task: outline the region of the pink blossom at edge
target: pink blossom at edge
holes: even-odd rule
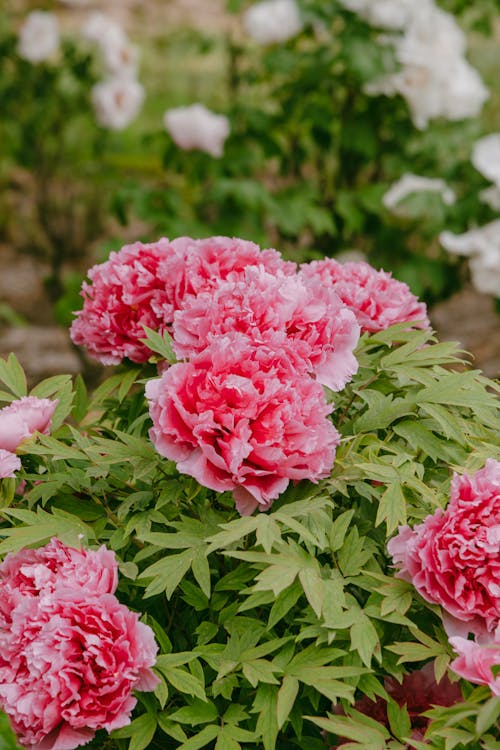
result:
[[[308,282],[322,283],[333,288],[342,301],[353,311],[363,331],[373,332],[383,330],[397,323],[407,322],[418,328],[430,328],[426,306],[415,297],[406,284],[395,279],[389,273],[382,270],[378,271],[363,260],[341,263],[329,257],[323,260],[304,264],[300,268],[301,277]]]
[[[22,441],[30,437],[33,433],[38,432],[45,434],[49,433],[52,417],[58,402],[57,400],[41,399],[34,396],[27,396],[12,402],[0,410],[0,449],[14,453]]]
[[[450,502],[446,510],[438,510],[412,529],[407,526],[400,527],[398,535],[389,541],[388,549],[398,570],[397,575],[412,583],[426,600],[441,605],[447,614],[459,621],[467,623],[469,631],[483,636],[494,631],[500,622],[500,462],[490,458],[484,467],[472,476],[455,474],[452,480]]]

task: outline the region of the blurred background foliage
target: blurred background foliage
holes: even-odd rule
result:
[[[300,261],[354,251],[408,283],[414,292],[432,305],[460,288],[468,276],[466,260],[447,254],[440,245],[439,233],[446,229],[458,233],[493,220],[497,214],[477,197],[487,182],[470,162],[472,144],[481,136],[500,129],[500,91],[498,87],[498,0],[443,0],[438,6],[452,14],[469,39],[467,57],[491,92],[479,116],[453,122],[433,118],[425,129],[416,128],[402,96],[367,95],[365,86],[398,68],[393,47],[380,37],[388,31],[371,25],[336,0],[299,0],[303,31],[280,43],[259,44],[246,33],[242,19],[251,2],[228,0],[226,8],[214,2],[214,23],[190,25],[184,18],[169,24],[155,23],[157,3],[141,3],[128,32],[140,51],[139,78],[146,91],[141,114],[119,131],[97,124],[92,107],[92,88],[102,75],[102,63],[94,47],[82,37],[81,28],[91,10],[108,10],[108,3],[7,1],[0,22],[0,183],[0,240],[48,261],[46,288],[58,322],[67,325],[79,303],[78,290],[86,268],[129,239],[151,241],[161,236],[232,234],[280,249],[287,257]],[[199,150],[182,150],[162,126],[164,111],[198,102],[229,118],[230,132],[220,158]],[[20,57],[16,35],[28,12],[35,9],[58,12],[63,41],[56,55],[35,64]],[[412,193],[392,212],[381,200],[392,184],[408,173],[443,179],[456,193],[456,203],[446,204],[437,192]]]

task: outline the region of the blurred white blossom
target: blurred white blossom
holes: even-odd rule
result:
[[[164,113],[164,125],[167,131],[178,146],[185,150],[197,149],[216,157],[222,156],[225,141],[230,132],[230,123],[226,116],[213,113],[202,104],[198,103],[189,106],[170,109]]]
[[[450,232],[443,232],[440,236],[440,241],[442,245],[448,252],[469,257],[469,265],[473,284],[478,291],[500,297],[500,219],[479,228],[473,229],[463,234],[457,235]]]
[[[33,63],[44,61],[49,58],[58,50],[60,41],[59,28],[57,17],[52,12],[38,11],[33,11],[26,18],[19,32],[18,45],[17,50],[20,57]]]
[[[474,145],[472,150],[471,161],[474,167],[484,176],[500,187],[500,133],[493,133],[478,140]]]
[[[243,24],[245,32],[258,43],[262,45],[285,42],[302,31],[303,25],[299,9],[295,0],[264,0],[249,7],[243,14]]]
[[[453,16],[441,10],[430,0],[413,4],[403,35],[392,37],[396,58],[401,66],[400,70],[371,83],[366,88],[366,93],[391,95],[399,93],[406,99],[414,123],[417,128],[424,129],[432,118],[442,117],[454,121],[478,115],[489,94],[478,73],[465,59],[466,38]]]
[[[417,3],[413,0],[340,0],[341,4],[347,9],[356,13],[370,24],[382,28],[399,30],[404,28],[408,22]],[[420,0],[420,4],[424,4],[429,0]]]
[[[454,191],[447,185],[445,181],[439,178],[432,178],[406,173],[398,181],[394,183],[384,195],[382,201],[384,206],[389,210],[397,214],[404,212],[398,208],[398,204],[406,198],[410,194],[427,191],[436,192],[440,193],[443,201],[446,205],[450,205],[454,203],[456,199]]]
[[[106,74],[111,77],[118,76],[136,77],[138,71],[139,53],[138,48],[130,42],[123,28],[111,18],[102,12],[96,12],[91,14],[83,25],[81,31],[83,38],[99,46]]]
[[[92,90],[92,100],[97,120],[101,126],[114,130],[121,130],[127,127],[138,115],[144,100],[144,88],[136,79],[124,77],[117,77],[104,80],[96,84]]]
[[[480,201],[489,206],[493,210],[500,211],[500,186],[493,185],[479,192],[479,197]]]

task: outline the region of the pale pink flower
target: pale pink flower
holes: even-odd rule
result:
[[[450,665],[450,669],[463,678],[475,684],[487,685],[495,695],[500,696],[500,671],[494,676],[493,667],[500,667],[500,631],[497,640],[481,644],[458,636],[450,638],[450,642],[458,656]]]
[[[299,8],[295,0],[262,0],[248,7],[242,18],[245,32],[259,44],[264,45],[279,43],[283,43],[294,37],[302,31],[304,24],[301,17]]]
[[[342,301],[353,311],[363,331],[373,332],[383,330],[397,323],[409,323],[416,328],[426,328],[430,326],[425,304],[417,299],[406,284],[395,279],[388,273],[382,270],[378,271],[366,262],[347,262],[342,264],[331,258],[326,258],[321,261],[315,261],[301,266],[300,273],[305,280],[324,284],[333,288]]]
[[[125,129],[138,115],[142,107],[145,95],[142,84],[129,75],[121,75],[108,78],[94,85],[91,92],[91,98],[97,121],[102,127],[118,131]],[[120,54],[133,56],[133,52],[129,50]]]
[[[197,103],[188,106],[169,109],[164,113],[164,126],[174,142],[183,150],[199,150],[205,152],[217,159],[222,156],[225,142],[230,132],[230,123],[227,117],[213,112],[206,108],[203,104]]]
[[[399,534],[388,542],[388,549],[399,571],[398,576],[412,583],[425,600],[442,606],[446,613],[467,624],[467,629],[478,634],[492,632],[499,624],[500,616],[500,463],[490,458],[484,467],[472,476],[455,474],[452,481],[450,503],[445,511],[439,509],[412,529],[407,526],[400,527]]]
[[[137,243],[123,247],[118,253],[112,252],[106,262],[95,266],[88,271],[91,284],[84,283],[82,289],[85,304],[72,325],[70,333],[74,344],[86,346],[90,356],[107,365],[117,364],[126,357],[135,362],[146,362],[153,352],[139,340],[145,337],[145,326],[163,332],[173,320],[173,308],[168,286],[168,278],[160,273],[161,262],[169,257],[172,250],[168,240],[164,238],[155,243],[147,244]]]
[[[286,275],[296,274],[296,264],[283,260],[279,252],[273,249],[261,249],[255,243],[237,238],[215,236],[202,239],[194,239],[187,237],[180,237],[170,243],[171,252],[162,264],[161,269],[162,278],[166,279],[173,305],[175,310],[180,309],[185,302],[186,295],[196,295],[213,289],[223,280],[236,281],[244,277],[247,266],[261,266],[271,274],[280,272]]]
[[[53,56],[58,50],[60,41],[58,20],[56,14],[45,11],[32,11],[26,18],[19,32],[18,46],[17,50],[20,57],[34,64],[45,61]]]
[[[241,514],[249,514],[257,507],[264,511],[285,490],[290,480],[308,479],[315,482],[329,475],[340,438],[328,417],[332,409],[326,402],[322,387],[305,373],[300,341],[289,343],[281,339],[271,346],[254,346],[246,336],[234,333],[215,338],[205,350],[186,363],[175,364],[159,379],[147,382],[146,389],[153,425],[149,436],[160,454],[177,462],[178,471],[192,476],[204,486],[218,491],[233,490],[237,507]]]
[[[15,476],[15,472],[21,469],[21,463],[19,458],[13,453],[7,450],[0,448],[0,479],[7,478],[11,478]]]
[[[357,370],[358,363],[353,353],[358,341],[360,330],[353,313],[342,303],[333,290],[322,285],[307,285],[297,276],[287,276],[281,273],[270,274],[262,267],[250,266],[240,280],[222,282],[212,290],[185,299],[183,307],[174,314],[173,334],[175,351],[179,357],[188,357],[202,350],[215,336],[235,330],[250,337],[254,344],[265,341],[269,332],[284,332],[291,341],[300,340],[308,345],[308,370],[315,375],[319,382],[336,391],[341,390]]]
[[[43,399],[32,396],[28,396],[14,401],[0,410],[0,449],[7,451],[14,452],[22,442],[36,432],[45,434],[49,433],[52,417],[58,402],[57,400]]]
[[[91,740],[98,729],[110,731],[128,724],[137,699],[132,694],[133,690],[153,690],[158,682],[151,669],[155,662],[157,649],[151,629],[138,621],[138,615],[125,607],[111,594],[93,595],[81,589],[59,588],[55,593],[24,599],[14,610],[9,627],[0,631],[0,706],[9,717],[14,731],[22,745],[40,750],[70,750]]]
[[[81,589],[90,595],[111,594],[115,592],[118,582],[117,562],[114,553],[102,546],[96,551],[69,547],[54,537],[46,546],[36,549],[23,549],[15,553],[9,553],[0,565],[0,623],[9,621],[10,615],[14,607],[27,597],[36,597],[52,593],[59,587],[68,587],[74,589]]]

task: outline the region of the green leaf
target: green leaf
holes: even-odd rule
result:
[[[278,728],[281,729],[288,717],[292,709],[299,690],[299,682],[297,678],[291,675],[285,675],[277,696],[277,718]]]
[[[218,716],[218,712],[216,707],[213,703],[196,700],[190,705],[177,710],[170,714],[170,720],[191,725],[193,726],[198,724],[209,723],[216,720]]]
[[[411,720],[406,705],[400,707],[394,700],[390,699],[387,703],[387,714],[392,732],[398,739],[402,740],[407,737],[410,737],[412,729]]]
[[[406,501],[400,483],[394,483],[389,485],[381,497],[376,517],[375,526],[379,526],[382,522],[386,521],[387,535],[389,535],[401,524],[405,524],[407,519],[406,512]]]
[[[260,712],[257,720],[256,729],[256,734],[262,737],[262,740],[265,750],[274,750],[278,733],[277,712],[277,690],[274,686],[261,684],[258,689],[255,701],[255,706]]]
[[[350,629],[351,643],[351,650],[356,650],[359,654],[364,664],[369,667],[370,666],[373,655],[378,655],[380,651],[380,645],[378,635],[371,621],[367,616],[360,612],[359,617]]]
[[[176,667],[169,667],[163,666],[163,663],[158,664],[157,662],[156,666],[161,672],[170,684],[181,693],[185,693],[194,697],[198,698],[203,701],[207,701],[204,686],[199,679],[187,671]]]
[[[299,579],[307,599],[318,618],[321,617],[324,595],[323,583],[318,571],[312,568],[305,568],[299,571]]]
[[[0,379],[14,395],[17,399],[27,395],[27,383],[25,374],[19,362],[13,353],[11,353],[6,360],[0,358]]]
[[[192,572],[198,584],[205,595],[208,599],[210,596],[211,588],[211,584],[209,564],[205,552],[198,548],[195,552],[194,558],[192,562]]]
[[[141,580],[153,577],[154,579],[147,587],[144,594],[145,597],[153,596],[165,591],[168,599],[170,599],[173,593],[190,568],[195,555],[195,549],[188,549],[178,554],[167,556],[149,566],[140,576]]]
[[[207,745],[218,735],[220,727],[217,725],[209,725],[196,735],[179,746],[178,750],[197,750]]]
[[[111,734],[112,739],[121,739],[130,737],[131,739],[129,746],[129,750],[144,750],[151,742],[155,733],[157,724],[156,716],[150,713],[146,713],[133,720],[132,723],[120,729],[113,731]]]
[[[144,325],[145,337],[139,340],[150,348],[154,352],[159,354],[167,361],[172,364],[176,362],[176,357],[172,347],[172,339],[166,330],[161,334],[154,330]]]
[[[500,719],[500,696],[495,696],[482,705],[478,713],[476,721],[476,734],[478,738],[482,737],[492,725]]]
[[[331,525],[329,537],[330,548],[333,552],[339,550],[343,545],[347,531],[354,515],[354,509],[346,511],[339,515]]]

